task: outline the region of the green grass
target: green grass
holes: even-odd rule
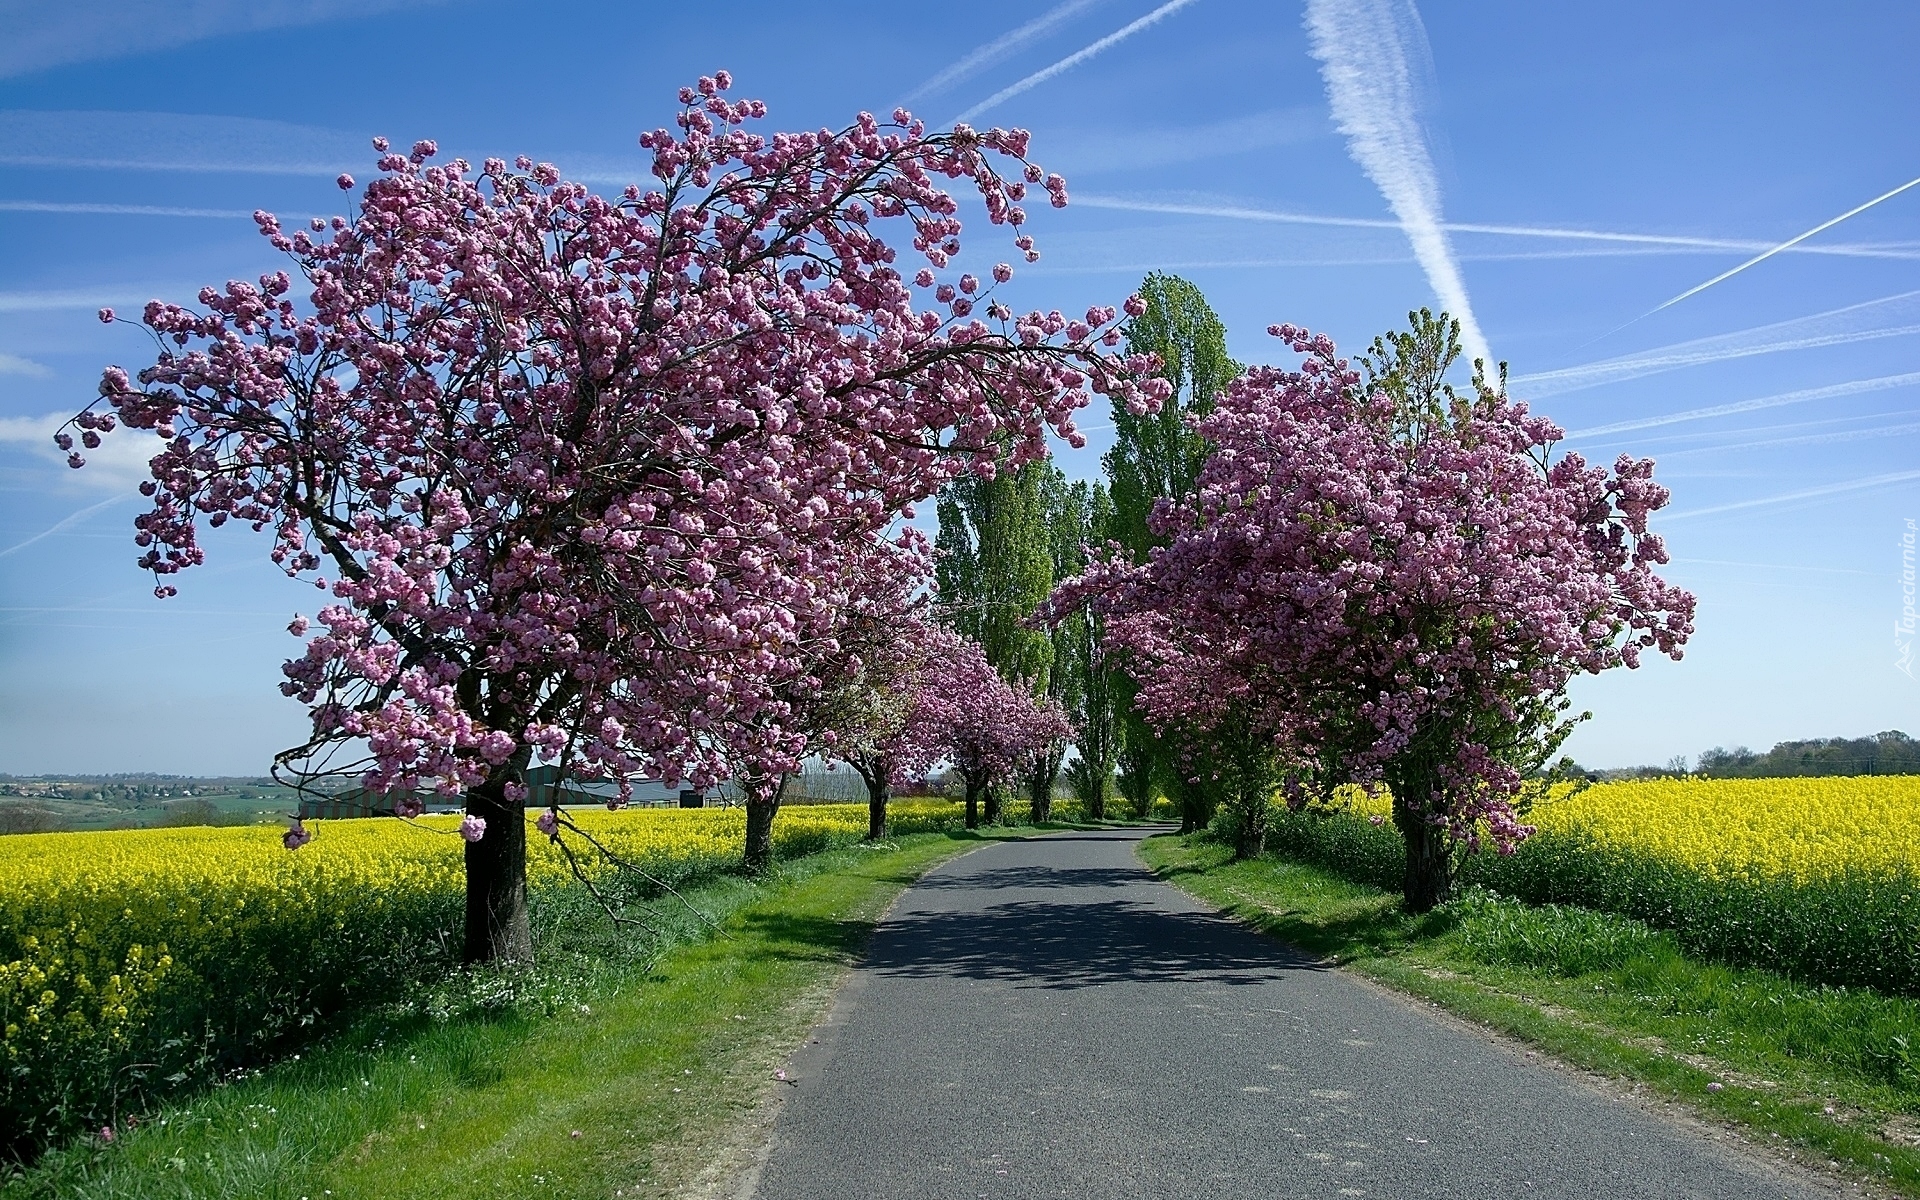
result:
[[[720,922],[717,936],[683,907],[655,904],[656,936],[615,930],[578,895],[551,902],[538,913],[542,966],[521,974],[486,972],[457,977],[422,997],[368,1017],[304,1056],[154,1113],[107,1145],[90,1136],[44,1156],[31,1170],[0,1185],[0,1200],[58,1197],[62,1200],[350,1197],[631,1197],[669,1194],[704,1172],[743,1170],[751,1156],[741,1139],[779,1061],[823,1012],[835,982],[897,891],[937,863],[998,835],[929,834],[795,859],[760,881],[724,876],[687,893],[689,901]]]
[[[1531,906],[1479,891],[1422,918],[1403,913],[1396,895],[1311,865],[1271,857],[1239,863],[1206,837],[1150,837],[1140,848],[1146,862],[1171,882],[1273,936],[1523,1041],[1575,1066],[1632,1082],[1735,1126],[1799,1159],[1920,1197],[1920,1001],[1864,989],[1803,984],[1769,972],[1702,961],[1685,953],[1672,935],[1630,918],[1558,905]]]
[[[1572,905],[1637,918],[1669,931],[1687,954],[1740,966],[1762,967],[1806,980],[1920,996],[1920,879],[1853,871],[1811,881],[1771,876],[1763,872],[1706,874],[1651,854],[1598,843],[1579,833],[1546,832],[1528,838],[1515,853],[1471,855],[1462,866],[1461,881],[1536,904]],[[1265,845],[1288,859],[1325,866],[1350,879],[1394,890],[1404,876],[1404,843],[1391,824],[1377,827],[1354,813],[1275,812]]]

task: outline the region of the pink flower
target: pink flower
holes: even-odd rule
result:
[[[110,1144],[114,1142],[116,1137],[114,1129],[110,1126],[103,1126],[99,1131],[99,1137],[101,1141]]]
[[[559,826],[558,814],[552,810],[548,810],[541,813],[536,820],[536,827],[540,833],[549,837],[557,837]]]
[[[1712,1081],[1705,1086],[1710,1093],[1717,1093],[1723,1090],[1723,1084],[1718,1081]]]
[[[296,818],[291,827],[284,832],[282,838],[283,846],[289,851],[297,850],[312,840],[312,833],[304,825],[303,821]]]
[[[469,843],[476,843],[484,838],[487,825],[486,819],[469,814],[464,816],[458,828],[459,835]]]
[[[111,324],[115,319],[115,315],[114,310],[110,307],[103,307],[98,312],[98,319],[104,324]]]
[[[395,815],[404,819],[416,818],[424,812],[425,804],[419,797],[410,794],[397,799],[394,807]]]
[[[355,185],[355,180],[350,174],[342,173],[336,179],[336,184],[342,191],[351,190]]]

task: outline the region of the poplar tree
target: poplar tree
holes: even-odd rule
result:
[[[1007,683],[1039,698],[1050,694],[1054,641],[1047,632],[1030,627],[1029,618],[1050,593],[1055,582],[1054,549],[1047,521],[1048,494],[1059,486],[1059,471],[1049,463],[1033,462],[987,479],[965,476],[943,489],[936,508],[939,524],[935,547],[942,553],[935,570],[936,597],[955,630],[980,646],[986,660]],[[997,822],[1004,797],[998,784],[987,790],[985,805],[988,824]]]
[[[1225,328],[1196,285],[1175,275],[1154,271],[1144,279],[1138,294],[1147,307],[1128,327],[1128,351],[1158,355],[1161,375],[1174,389],[1156,413],[1135,416],[1122,404],[1112,405],[1116,442],[1104,457],[1113,508],[1110,535],[1136,564],[1145,564],[1153,547],[1167,544],[1148,530],[1148,519],[1159,500],[1175,501],[1191,495],[1210,446],[1188,422],[1211,411],[1215,398],[1244,369],[1227,354]],[[1114,704],[1120,715],[1120,787],[1138,817],[1148,814],[1156,789],[1163,786],[1181,809],[1183,833],[1206,825],[1213,807],[1206,791],[1190,783],[1190,761],[1205,753],[1201,747],[1175,745],[1158,736],[1133,705],[1138,687],[1128,678],[1119,680]]]

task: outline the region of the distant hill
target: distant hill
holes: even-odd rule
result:
[[[1763,754],[1741,746],[1730,750],[1718,747],[1701,753],[1693,773],[1714,778],[1761,778],[1866,775],[1920,775],[1920,742],[1897,730],[1855,739],[1827,738],[1782,742]]]

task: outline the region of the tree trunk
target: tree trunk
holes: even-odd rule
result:
[[[1052,791],[1051,785],[1043,783],[1037,772],[1030,788],[1031,800],[1030,816],[1033,824],[1040,825],[1048,823],[1051,817]]]
[[[1256,793],[1240,797],[1241,814],[1235,848],[1235,859],[1240,860],[1256,858],[1263,852],[1267,820],[1267,801],[1263,794]]]
[[[965,785],[965,828],[971,830],[979,826],[979,802],[980,789],[976,781],[970,777],[963,777]]]
[[[1107,776],[1101,776],[1095,780],[1091,799],[1088,808],[1087,816],[1092,820],[1099,821],[1105,819],[1105,814],[1108,785],[1108,777],[1112,773],[1108,771]]]
[[[1001,791],[998,784],[991,783],[985,788],[984,801],[984,823],[990,826],[996,826],[1001,823],[1002,807]]]
[[[885,838],[887,831],[887,805],[890,798],[890,765],[884,756],[873,757],[857,756],[847,760],[866,786],[869,800],[869,829],[867,840],[876,842]]]
[[[527,850],[526,827],[522,805],[505,800],[506,773],[467,792],[465,804],[466,812],[487,822],[483,837],[465,845],[466,900],[463,960],[469,964],[492,962],[523,964],[533,959],[527,903],[526,864]]]
[[[1181,819],[1180,834],[1186,834],[1198,832],[1207,828],[1212,815],[1212,807],[1202,785],[1186,777],[1186,766],[1175,763],[1170,773],[1170,795],[1179,811]]]
[[[745,865],[749,873],[759,874],[771,869],[773,862],[772,826],[788,779],[783,776],[776,784],[769,785],[763,781],[754,781],[745,792],[746,824]]]
[[[1451,839],[1444,826],[1436,825],[1417,814],[1410,814],[1399,823],[1406,847],[1406,870],[1403,887],[1405,908],[1411,913],[1420,914],[1428,912],[1449,898],[1451,890]]]
[[[889,796],[889,789],[884,781],[878,782],[868,780],[869,806],[869,829],[867,840],[878,841],[886,838],[887,828],[887,807]]]

